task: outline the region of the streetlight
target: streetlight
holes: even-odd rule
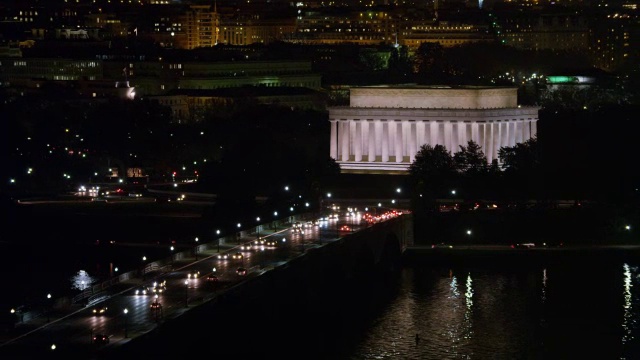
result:
[[[197,262],[198,258],[198,241],[199,241],[198,237],[195,237],[195,244],[194,249],[195,259]]]
[[[274,232],[278,231],[277,230],[277,222],[278,212],[276,211],[274,211],[273,216],[274,216],[273,227]]]
[[[49,292],[47,295],[47,322],[50,322],[50,313],[52,309],[51,308],[51,300],[52,296]]]
[[[145,261],[147,260],[146,256],[143,256],[142,259],[142,271],[141,269],[142,278],[143,282],[145,279]]]
[[[128,318],[127,313],[128,315],[128,310],[126,307],[123,311],[124,315],[125,328],[123,329],[125,330],[124,335],[125,338],[128,338]]]
[[[220,250],[220,239],[219,234],[220,236],[220,230],[218,229],[216,230],[217,242],[217,251],[219,254]]]
[[[172,246],[170,247],[171,253],[171,262],[172,266],[174,262],[174,255],[173,250],[174,252],[174,246]]]
[[[240,238],[241,236],[240,231],[237,234],[237,242],[240,243]],[[237,223],[237,228],[240,230],[241,228],[241,223]]]
[[[188,289],[189,281],[187,278],[184,283],[185,285],[185,307],[188,307]]]

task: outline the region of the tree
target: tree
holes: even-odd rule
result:
[[[416,71],[418,81],[423,84],[435,84],[444,83],[448,80],[446,60],[444,49],[439,43],[430,43],[426,42],[420,44],[415,56],[416,62]]]
[[[459,146],[460,150],[454,154],[453,159],[456,167],[458,171],[469,175],[478,175],[487,171],[488,164],[486,156],[479,145],[472,140],[469,140],[466,147],[462,145]]]
[[[505,183],[506,189],[510,190],[512,195],[522,197],[523,195],[536,197],[540,195],[540,191],[543,187],[541,183],[543,179],[537,137],[533,137],[523,143],[519,143],[511,147],[501,147],[498,152],[498,156],[502,163],[506,179]]]
[[[454,154],[453,158],[456,168],[461,175],[465,195],[477,198],[489,195],[486,190],[491,181],[491,177],[489,173],[489,165],[486,157],[480,146],[472,140],[469,140],[466,147],[460,144],[460,150]],[[497,171],[491,175],[498,175]]]
[[[456,179],[456,170],[452,155],[443,145],[439,145],[432,146],[425,143],[416,154],[414,162],[410,165],[409,172],[415,187],[417,193],[428,199],[433,200],[445,193],[447,188],[452,186]]]
[[[537,137],[533,137],[522,143],[518,143],[512,147],[501,147],[498,152],[498,156],[503,164],[503,169],[508,172],[513,173],[525,174],[533,172],[539,169],[540,163],[538,144]]]

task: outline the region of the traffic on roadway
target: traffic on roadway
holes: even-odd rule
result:
[[[46,315],[25,321],[18,318],[12,331],[0,337],[0,358],[32,358],[36,355],[73,354],[86,354],[86,358],[125,343],[136,337],[148,332],[167,320],[177,317],[192,308],[215,298],[231,287],[239,285],[247,279],[258,276],[304,254],[308,250],[339,239],[350,233],[358,231],[375,223],[400,215],[399,211],[376,208],[373,213],[363,209],[334,207],[332,212],[317,218],[291,223],[289,227],[267,231],[240,239],[232,246],[214,247],[191,258],[173,262],[170,269],[115,284],[88,304],[68,306],[68,311],[49,311]]]

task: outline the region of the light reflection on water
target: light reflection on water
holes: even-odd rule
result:
[[[403,270],[398,294],[373,321],[368,331],[351,354],[350,359],[569,359],[586,358],[609,359],[640,359],[638,335],[640,296],[640,274],[637,266],[614,261],[598,263],[563,263],[504,268],[478,268],[466,269],[460,266],[440,269],[408,268]]]

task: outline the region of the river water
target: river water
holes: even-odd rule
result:
[[[599,258],[589,257],[564,259],[550,263],[491,263],[469,267],[460,264],[406,267],[387,289],[394,294],[381,301],[370,298],[370,302],[378,302],[376,309],[367,315],[365,329],[335,353],[335,358],[348,359],[627,359],[640,359],[640,270],[638,261],[630,262],[617,258]],[[362,308],[372,308],[363,304]]]

